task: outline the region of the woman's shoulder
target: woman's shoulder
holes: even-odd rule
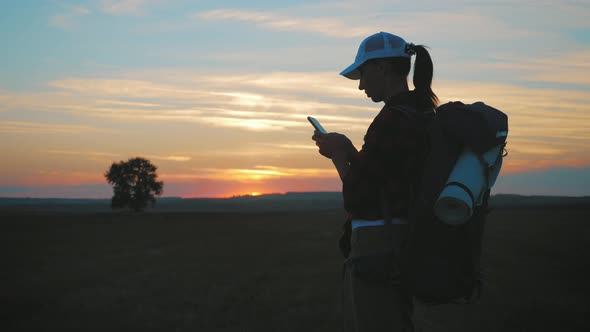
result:
[[[423,111],[419,109],[416,105],[408,104],[396,104],[394,105],[386,105],[379,114],[376,119],[380,122],[387,125],[396,127],[410,125],[416,125],[421,122],[422,116]]]
[[[408,119],[414,116],[418,111],[417,106],[410,104],[397,104],[395,105],[386,105],[383,110],[387,117],[394,118],[398,117],[400,118],[404,118]]]
[[[415,119],[417,118],[430,117],[431,114],[434,114],[434,109],[421,106],[419,102],[415,91],[411,90],[398,94],[387,102],[383,108],[384,113],[387,113],[386,117],[391,118]]]

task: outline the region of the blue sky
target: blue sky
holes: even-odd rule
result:
[[[362,1],[228,1],[91,0],[85,1],[3,1],[0,19],[0,152],[4,156],[0,171],[6,175],[0,182],[0,196],[32,195],[62,197],[102,196],[109,190],[101,175],[112,162],[138,155],[147,156],[158,165],[169,196],[223,196],[255,192],[340,190],[333,166],[315,152],[305,115],[315,115],[327,129],[345,133],[360,147],[364,131],[381,106],[373,103],[357,90],[357,82],[344,79],[337,74],[353,61],[359,42],[368,35],[382,30],[397,34],[409,41],[430,46],[435,68],[434,88],[442,101],[461,100],[468,102],[481,100],[506,112],[510,116],[509,153],[494,191],[507,193],[589,195],[590,153],[590,64],[590,4],[586,1]]]

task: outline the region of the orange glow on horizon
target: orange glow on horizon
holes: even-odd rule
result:
[[[513,174],[548,170],[554,168],[568,167],[569,168],[585,168],[590,167],[590,159],[584,158],[571,158],[554,161],[556,160],[541,159],[532,161],[523,159],[510,159],[510,155],[504,159],[501,171],[502,174]]]
[[[254,197],[267,195],[274,194],[284,194],[283,192],[279,192],[271,190],[248,191],[239,190],[236,190],[231,192],[217,196],[217,198],[225,198],[240,197],[249,196]]]
[[[219,199],[241,197],[249,196],[254,197],[275,194],[282,194],[293,191],[306,191],[305,188],[301,189],[300,186],[289,184],[286,187],[280,188],[271,184],[262,188],[257,185],[255,190],[244,183],[233,185],[230,184],[234,181],[213,180],[214,184],[209,186],[203,187],[196,182],[192,182],[195,186],[195,189],[174,195],[183,198],[215,198]],[[174,182],[169,185],[173,186],[176,184],[191,184],[191,182]]]

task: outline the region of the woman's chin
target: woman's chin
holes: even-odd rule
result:
[[[382,101],[382,99],[378,97],[371,96],[367,96],[374,102],[377,103]]]

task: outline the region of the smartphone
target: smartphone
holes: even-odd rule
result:
[[[324,134],[327,134],[327,131],[323,128],[319,122],[319,121],[314,118],[310,116],[307,117],[308,120],[315,129]]]

